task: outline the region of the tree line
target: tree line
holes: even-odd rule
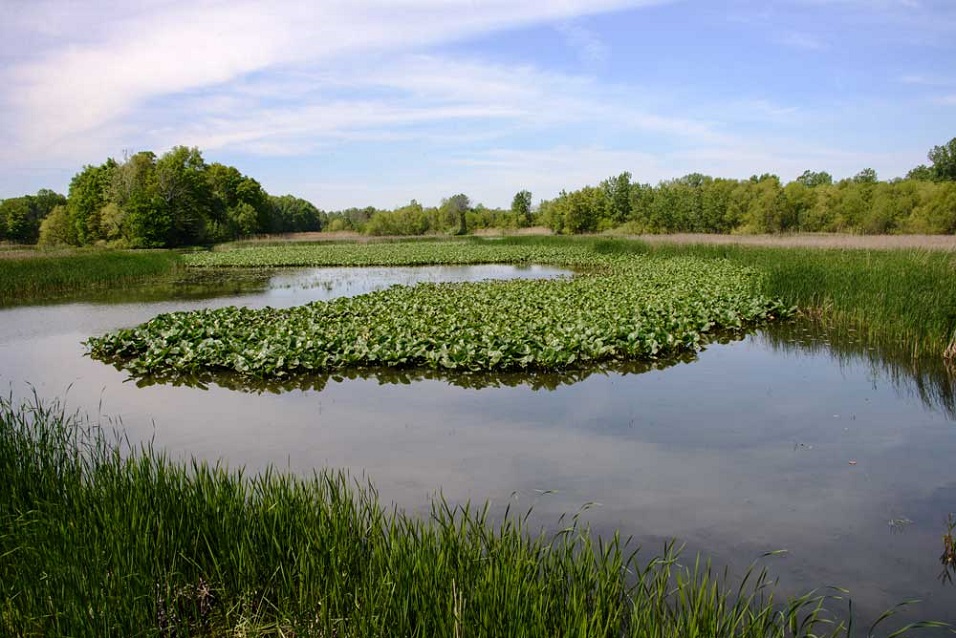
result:
[[[37,195],[7,199],[0,203],[0,239],[21,243],[82,246],[103,243],[119,246],[153,248],[216,243],[262,233],[316,231],[321,230],[324,214],[308,201],[290,195],[270,196],[254,178],[243,175],[237,168],[218,163],[206,164],[199,149],[179,146],[158,157],[152,152],[138,152],[119,162],[111,158],[99,166],[88,165],[73,177],[66,197],[43,189]]]
[[[766,174],[743,180],[710,177],[697,173],[651,185],[635,181],[628,172],[533,205],[530,191],[517,192],[509,210],[473,204],[463,192],[444,198],[438,206],[426,207],[415,201],[391,210],[370,207],[324,212],[305,200],[289,195],[278,197],[267,194],[258,182],[234,167],[205,162],[198,148],[176,147],[159,157],[150,152],[136,153],[120,162],[110,159],[98,166],[86,166],[72,179],[67,197],[48,190],[0,202],[0,239],[20,243],[87,245],[99,243],[133,247],[167,247],[216,243],[259,234],[313,231],[351,231],[372,235],[464,234],[487,228],[512,229],[543,225],[558,233],[571,234],[616,230],[632,233],[756,233],[815,232],[956,234],[956,139],[928,151],[929,165],[916,166],[905,177],[881,182],[873,169],[864,169],[851,178],[835,181],[829,173],[808,170],[787,184],[776,175]]]
[[[720,233],[839,232],[872,234],[897,233],[956,234],[956,141],[955,137],[948,144],[935,147],[928,152],[929,166],[921,165],[911,170],[905,178],[880,182],[874,169],[864,169],[851,178],[835,181],[829,173],[808,170],[785,185],[777,175],[766,174],[743,180],[715,178],[697,173],[651,185],[632,181],[630,172],[603,180],[599,185],[562,193],[555,199],[542,202],[537,213],[537,222],[559,233],[582,233],[616,229],[637,233],[671,233],[675,232]]]
[[[392,210],[378,209],[371,207],[331,211],[326,214],[328,231],[352,231],[374,236],[444,234],[461,235],[488,228],[512,229],[533,226],[535,221],[531,208],[531,193],[523,190],[515,196],[515,202],[510,210],[498,208],[490,208],[480,204],[473,205],[469,197],[461,193],[442,199],[439,206],[425,207],[416,200]]]
[[[865,170],[854,177],[834,182],[829,174],[808,171],[793,181],[784,185],[777,175],[754,176],[746,180],[723,179],[694,174],[652,185],[631,182],[631,174],[625,172],[600,184],[561,194],[553,200],[542,202],[538,214],[538,222],[555,232],[571,234],[617,229],[628,233],[737,233],[836,232],[870,234],[912,233],[921,234],[956,234],[956,181],[934,181],[910,178],[880,182],[872,170]]]
[[[349,230],[372,235],[419,235],[433,233],[468,232],[485,228],[511,229],[537,225],[565,234],[590,233],[611,230],[633,233],[761,233],[810,232],[956,234],[956,137],[946,145],[934,147],[928,154],[930,165],[918,165],[902,179],[880,181],[875,170],[867,168],[850,178],[835,181],[829,173],[808,170],[787,184],[776,175],[766,174],[743,180],[715,178],[697,173],[652,185],[634,181],[629,171],[609,178],[597,185],[560,193],[556,198],[542,201],[532,210],[532,194],[525,189],[516,194],[510,209],[472,206],[464,193],[443,200],[439,207],[425,208],[415,201],[390,211],[366,207],[328,213],[328,230]]]

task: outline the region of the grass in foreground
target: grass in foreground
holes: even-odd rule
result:
[[[573,518],[555,535],[528,533],[526,518],[506,513],[499,525],[489,522],[488,508],[454,507],[438,499],[427,521],[382,507],[373,488],[334,471],[321,471],[308,480],[272,471],[253,476],[200,462],[176,463],[150,448],[129,450],[57,403],[14,403],[0,399],[0,474],[6,483],[0,498],[0,633],[12,636],[183,636],[195,635],[288,636],[761,636],[849,635],[847,626],[833,622],[825,606],[839,600],[814,594],[778,601],[766,573],[752,568],[737,585],[698,562],[684,566],[673,547],[643,563],[627,541],[596,539]]]
[[[18,251],[10,256],[0,259],[0,307],[47,300],[56,297],[85,291],[132,284],[172,272],[179,266],[181,257],[177,254],[167,251],[78,250],[73,252],[56,252],[47,254],[42,251]]]

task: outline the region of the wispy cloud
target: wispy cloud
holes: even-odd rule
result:
[[[562,22],[556,28],[568,45],[577,52],[579,59],[586,64],[599,64],[607,62],[610,56],[610,47],[592,31],[572,22]]]
[[[956,85],[956,79],[937,75],[915,74],[908,74],[901,77],[899,81],[904,84],[911,85],[934,87],[943,87]]]
[[[324,69],[312,73],[296,72],[289,75],[271,75],[260,84],[253,79],[167,100],[158,100],[140,115],[154,126],[149,132],[153,146],[163,146],[177,141],[211,149],[236,148],[248,151],[303,152],[343,140],[387,141],[406,140],[468,143],[523,133],[539,133],[558,127],[580,127],[702,139],[721,138],[711,123],[692,118],[661,114],[643,107],[640,93],[602,85],[586,77],[544,71],[530,66],[509,66],[473,60],[425,55],[410,55],[353,62],[347,72]]]
[[[537,150],[503,147],[472,153],[458,153],[444,159],[442,168],[415,175],[414,183],[410,183],[402,168],[371,181],[359,176],[331,181],[317,181],[306,186],[305,192],[328,201],[344,201],[351,197],[353,204],[356,193],[361,193],[363,203],[391,207],[414,198],[426,204],[437,204],[441,198],[457,192],[469,193],[482,203],[493,206],[507,206],[518,190],[530,189],[535,200],[553,198],[563,189],[577,188],[586,184],[596,184],[607,177],[629,169],[636,177],[655,180],[666,171],[653,154],[636,151],[623,151],[599,147],[555,146]]]
[[[21,4],[15,21],[19,30],[6,34],[2,57],[15,60],[0,76],[4,84],[2,114],[16,125],[18,146],[32,153],[47,153],[66,148],[121,120],[148,100],[201,88],[219,86],[261,70],[302,65],[313,67],[334,61],[346,67],[351,56],[378,51],[412,49],[492,31],[651,3],[646,0],[617,0],[510,3],[500,0],[486,2],[421,0],[352,2],[336,1],[319,3],[303,0],[279,4],[245,1],[206,0],[199,2],[157,1],[144,4],[90,2],[82,14],[61,10],[62,3],[42,2],[25,9]],[[24,61],[12,52],[25,41],[44,44]],[[70,35],[63,40],[45,37],[50,34]],[[71,26],[64,24],[65,16],[78,20]],[[99,22],[84,16],[100,16]]]
[[[781,35],[777,37],[777,42],[783,45],[809,51],[821,51],[827,49],[829,46],[823,39],[818,36],[805,33],[790,32]]]
[[[461,190],[490,205],[507,204],[516,189],[527,188],[544,197],[630,169],[638,179],[652,182],[696,171],[738,177],[770,171],[789,179],[808,168],[850,175],[871,164],[885,177],[903,173],[956,125],[942,120],[951,110],[954,83],[944,67],[924,65],[925,59],[947,59],[956,5],[930,0],[913,7],[892,1],[734,0],[734,8],[745,20],[675,0],[353,0],[147,0],[135,3],[113,1],[7,0],[0,33],[0,197],[23,192],[24,184],[62,188],[80,166],[129,150],[150,149],[161,152],[175,144],[199,145],[209,158],[237,164],[271,189],[312,197],[323,207],[370,203],[389,207],[413,197],[428,201]],[[935,47],[949,46],[941,53],[918,40],[931,31]],[[706,38],[687,27],[706,23]]]
[[[457,192],[480,194],[480,201],[488,205],[507,206],[516,191],[529,189],[536,200],[554,198],[561,190],[596,184],[608,177],[628,170],[635,181],[653,184],[698,171],[717,177],[744,178],[752,174],[774,173],[786,181],[792,180],[808,169],[829,171],[838,178],[854,175],[865,167],[874,167],[883,178],[904,174],[911,166],[892,153],[862,154],[787,140],[794,147],[789,154],[779,154],[777,141],[739,140],[733,144],[693,145],[681,150],[655,153],[595,146],[551,146],[539,149],[504,147],[466,154],[457,154],[445,159],[443,168],[416,175],[413,185],[408,183],[407,175],[400,169],[372,180],[359,177],[315,182],[305,187],[305,193],[321,201],[349,201],[354,205],[356,193],[361,193],[363,203],[391,207],[414,198],[427,204],[437,204],[441,197]]]

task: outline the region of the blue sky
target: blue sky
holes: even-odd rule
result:
[[[899,176],[926,160],[927,150],[956,136],[956,3],[951,0],[550,0],[410,0],[246,2],[239,0],[149,0],[142,2],[3,0],[0,24],[0,198],[51,188],[66,193],[70,178],[83,166],[144,149],[162,153],[175,145],[200,146],[207,161],[231,164],[259,180],[271,194],[296,194],[327,210],[368,205],[391,208],[415,198],[428,206],[460,191],[489,206],[508,206],[516,190],[529,189],[538,201],[627,170],[639,181],[653,183],[695,172],[738,179],[770,171],[789,181],[807,169],[830,171],[838,179],[872,166],[883,179]]]

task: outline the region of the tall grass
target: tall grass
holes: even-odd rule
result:
[[[891,351],[906,352],[914,359],[926,356],[940,357],[950,354],[956,334],[956,253],[910,249],[878,251],[866,250],[777,249],[734,247],[698,247],[683,249],[692,253],[727,257],[759,268],[767,274],[764,292],[796,306],[807,316],[828,327],[855,330],[864,343]]]
[[[762,292],[797,308],[806,316],[831,329],[856,332],[865,344],[916,359],[924,356],[956,358],[956,252],[914,249],[801,248],[744,246],[736,245],[648,243],[629,239],[523,237],[500,239],[501,243],[554,245],[561,242],[580,247],[582,243],[603,254],[648,253],[669,256],[684,255],[726,259],[757,268],[766,274]]]
[[[382,506],[372,485],[329,470],[305,479],[271,470],[255,476],[198,461],[175,462],[148,446],[132,450],[60,403],[0,401],[0,549],[0,634],[12,636],[183,636],[195,635],[372,636],[777,636],[848,635],[847,625],[833,621],[825,607],[838,598],[814,594],[779,601],[766,572],[753,568],[738,581],[699,562],[684,564],[673,544],[660,556],[641,561],[628,540],[594,538],[576,516],[562,522],[557,533],[531,532],[526,514],[507,512],[494,524],[487,508],[457,507],[437,498],[427,521]]]
[[[47,300],[56,297],[85,291],[127,285],[172,272],[180,265],[180,255],[167,251],[143,251],[84,250],[74,252],[46,254],[42,251],[18,252],[0,258],[0,306],[6,306]]]

